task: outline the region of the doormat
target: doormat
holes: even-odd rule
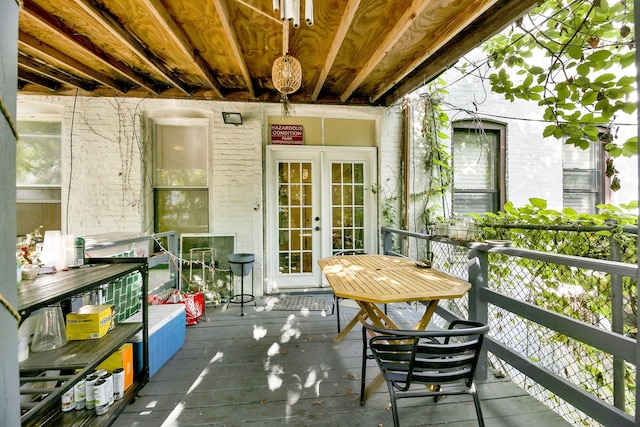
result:
[[[298,296],[272,296],[265,299],[266,309],[274,311],[301,311],[305,310],[312,311],[326,311],[330,313],[332,297]]]

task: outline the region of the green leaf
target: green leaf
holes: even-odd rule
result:
[[[628,52],[620,58],[620,63],[623,68],[625,68],[635,63],[635,50],[631,50],[633,51]]]
[[[588,56],[587,60],[595,62],[601,62],[607,60],[612,54],[612,52],[608,50],[601,49],[596,51]]]
[[[638,153],[638,149],[637,138],[632,138],[626,141],[625,141],[623,145],[624,149],[628,152],[637,154]]]
[[[557,127],[556,125],[549,125],[544,129],[543,133],[543,137],[546,138],[554,135],[555,131],[556,131]]]
[[[541,67],[537,66],[533,66],[529,68],[529,73],[536,75],[543,74],[545,70]]]
[[[581,104],[584,106],[590,105],[594,103],[597,99],[598,97],[598,93],[592,90],[584,93],[581,100]]]
[[[631,102],[624,102],[621,108],[625,113],[630,114],[634,113],[636,110],[636,104]]]
[[[590,73],[591,69],[591,67],[587,64],[589,63],[583,63],[579,65],[576,68],[577,73],[581,76],[586,76]]]
[[[582,48],[579,46],[575,45],[568,48],[567,51],[568,56],[574,59],[581,59],[583,54]]]
[[[599,134],[599,130],[597,127],[589,125],[588,125],[583,128],[583,129],[586,135],[593,137],[597,137]]]
[[[514,213],[515,211],[515,209],[512,202],[510,201],[508,201],[508,202],[504,204],[503,210],[508,213]]]
[[[622,156],[622,149],[616,146],[607,151],[613,157],[619,157],[621,154]]]
[[[547,201],[545,199],[537,198],[530,198],[529,201],[531,204],[533,206],[540,209],[546,209],[547,205]]]
[[[594,81],[597,82],[601,83],[611,81],[615,79],[616,77],[616,75],[612,73],[606,73],[596,77]]]
[[[636,80],[635,76],[624,76],[620,78],[617,83],[619,86],[634,85],[635,85],[636,81]]]

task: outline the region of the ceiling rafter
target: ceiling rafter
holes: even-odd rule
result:
[[[38,85],[48,89],[51,91],[57,91],[62,85],[56,81],[42,76],[27,70],[23,70],[19,65],[19,78],[24,81],[30,83]]]
[[[94,80],[123,94],[128,91],[130,87],[109,77],[70,57],[23,31],[19,31],[19,35],[18,39],[19,45],[28,47],[37,52],[39,56],[55,63],[63,64],[77,73],[86,77]]]
[[[182,28],[178,25],[162,3],[158,0],[143,0],[148,10],[155,16],[157,20],[163,27],[166,32],[173,40],[176,46],[187,56],[193,60],[205,78],[207,82],[219,97],[223,97],[220,87],[210,69],[198,52],[193,49],[189,38]]]
[[[421,65],[415,68],[408,77],[397,86],[393,92],[387,92],[385,104],[389,105],[433,79],[457,62],[460,57],[512,23],[514,16],[522,16],[538,5],[538,0],[507,0],[496,3],[473,23],[465,28],[448,42],[453,48],[439,50]]]
[[[106,66],[126,77],[136,84],[152,93],[160,93],[156,84],[149,81],[136,73],[94,45],[90,40],[83,36],[75,33],[73,29],[64,24],[61,20],[56,19],[41,8],[31,0],[24,0],[23,3],[22,13],[28,14],[29,16],[38,21],[49,29],[53,31],[80,48],[98,60]]]
[[[451,31],[448,36],[438,39],[439,42],[428,47],[430,48],[424,50],[424,54],[415,58],[413,61],[408,62],[397,72],[393,76],[387,84],[382,87],[382,89],[372,95],[370,101],[374,103],[384,94],[396,85],[398,81],[405,77],[414,69],[426,61],[434,53],[444,46],[455,36],[455,32]],[[472,14],[465,16],[463,20],[465,26],[474,21],[484,14],[491,7],[496,3],[492,3],[485,3]]]
[[[428,1],[412,2],[411,6],[405,12],[375,51],[367,61],[364,66],[352,81],[340,97],[344,103],[369,75],[389,51],[404,34],[413,23],[415,17],[419,15],[431,3]]]
[[[227,7],[223,0],[212,0],[215,6],[221,21],[224,31],[229,42],[236,61],[240,69],[251,98],[255,100],[255,93],[249,71],[240,48],[238,39],[234,29],[230,22]]]
[[[94,0],[74,0],[80,7],[128,48],[149,66],[163,77],[167,82],[187,95],[191,95],[193,91],[176,77],[162,62],[137,39],[111,14],[105,9],[100,7]]]
[[[175,0],[21,0],[18,49],[21,54],[59,70],[58,79],[66,74],[77,79],[73,84],[89,87],[84,81],[95,83],[95,89],[83,96],[108,96],[216,99],[277,102],[281,97],[268,78],[272,72],[272,58],[281,55],[280,37],[286,52],[289,46],[280,16],[273,13],[274,0],[202,0],[195,2]],[[523,2],[528,9],[540,0],[412,0],[391,2],[352,0],[331,0],[318,7],[319,18],[314,27],[297,29],[289,47],[305,59],[301,64],[307,82],[291,98],[292,102],[361,105],[390,105],[416,87],[432,80],[457,59],[499,30],[500,24],[512,22],[527,11],[518,5]],[[50,93],[46,88],[20,80],[29,93]],[[71,95],[68,77],[56,93]],[[484,15],[478,10],[490,8]]]
[[[39,74],[59,82],[63,84],[66,83],[83,90],[90,92],[94,90],[96,86],[94,82],[81,79],[68,73],[59,70],[43,62],[38,61],[23,54],[19,54],[18,59],[18,64],[27,69],[37,74]]]
[[[341,45],[343,43],[348,30],[353,20],[361,0],[349,0],[344,12],[328,53],[326,59],[322,68],[311,97],[311,101],[316,101],[325,82],[336,58]]]

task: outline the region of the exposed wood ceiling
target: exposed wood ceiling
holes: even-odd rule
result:
[[[278,12],[273,12],[273,0],[24,0],[20,13],[19,32],[18,85],[20,93],[103,96],[163,97],[278,102],[280,97],[271,80],[272,63],[282,54],[285,29]],[[289,53],[302,62],[302,87],[289,97],[292,102],[315,103],[388,105],[440,74],[460,57],[522,15],[540,1],[533,0],[314,0],[314,25],[308,27],[303,21],[297,29],[288,23]]]

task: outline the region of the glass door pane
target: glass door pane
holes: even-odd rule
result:
[[[365,245],[364,238],[364,187],[364,162],[331,162],[331,205],[332,249],[333,253],[348,250],[364,250]]]
[[[279,244],[278,269],[281,274],[292,274],[311,273],[313,269],[313,261],[312,257],[313,237],[312,198],[313,194],[312,179],[312,166],[310,162],[282,161],[278,163],[278,228]]]

